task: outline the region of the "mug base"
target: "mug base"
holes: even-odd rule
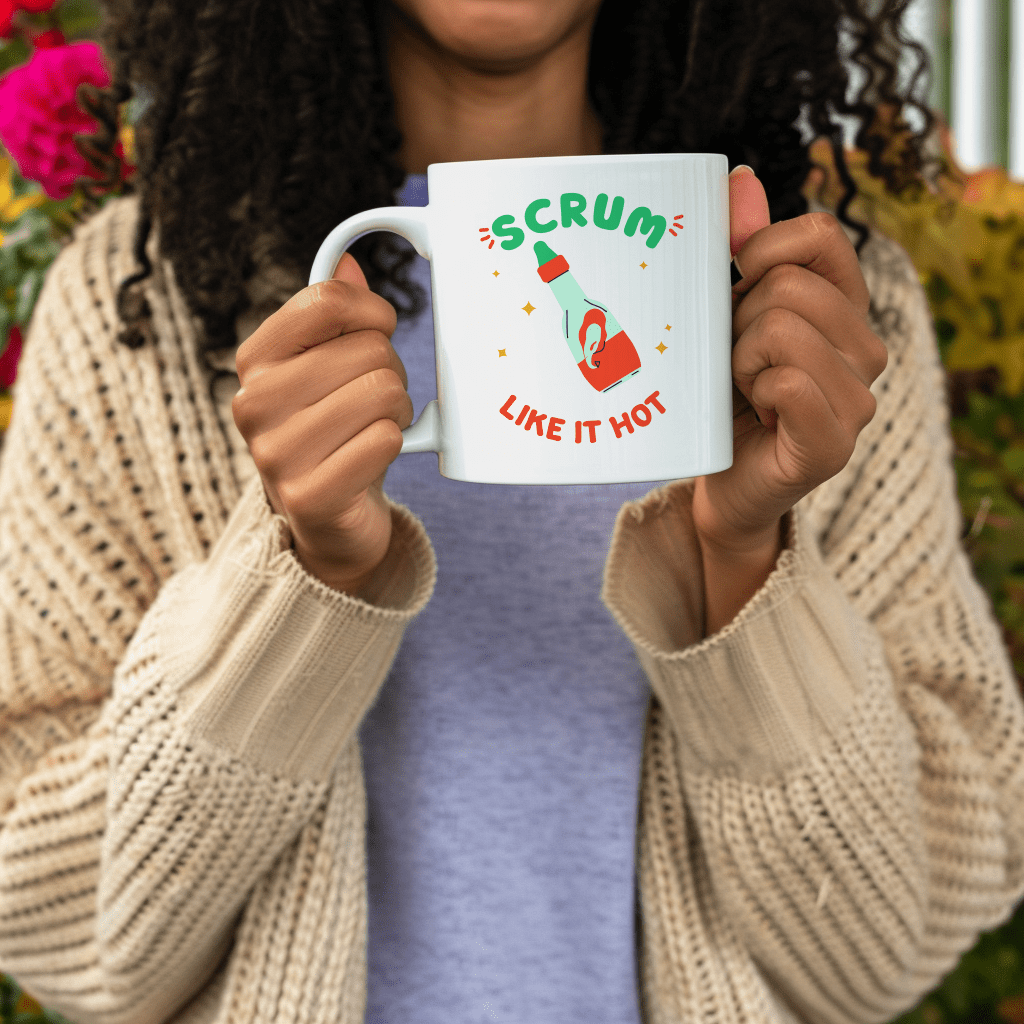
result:
[[[441,475],[452,481],[513,486],[595,486],[609,484],[652,483],[682,479],[690,479],[723,471],[732,466],[732,452],[727,458],[689,466],[654,466],[649,469],[628,473],[602,473],[598,471],[585,472],[578,475],[562,474],[555,478],[553,473],[541,479],[538,474],[514,471],[502,473],[500,480],[496,471],[491,469],[474,470],[467,468],[461,470],[445,466],[444,458],[439,458],[439,470]]]

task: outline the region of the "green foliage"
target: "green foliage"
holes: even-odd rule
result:
[[[24,63],[28,60],[31,53],[30,45],[21,37],[8,41],[3,41],[0,47],[0,75],[14,67]]]
[[[1024,1019],[1019,998],[1024,992],[1024,913],[1018,912],[1002,927],[982,936],[974,948],[964,955],[956,968],[947,976],[942,984],[911,1012],[898,1018],[893,1024],[1018,1024]]]
[[[971,527],[965,540],[976,574],[992,601],[1019,676],[1024,678],[1024,394],[1010,397],[998,386],[991,395],[977,389],[966,394],[968,408],[965,415],[954,418],[952,426],[957,448],[956,464],[960,502],[965,516]]]
[[[71,230],[82,207],[82,198],[78,194],[59,202],[50,199],[43,194],[37,185],[22,178],[13,162],[0,150],[0,177],[6,176],[6,181],[0,180],[0,198],[9,192],[12,198],[5,204],[0,200],[0,340],[0,351],[5,347],[10,327],[15,324],[25,326],[29,321],[46,273],[61,247],[61,240]],[[12,224],[2,222],[6,207],[20,210]],[[113,196],[105,196],[96,201],[95,208],[101,207]],[[34,205],[23,208],[30,199]]]
[[[63,0],[55,8],[60,27],[66,38],[72,38],[93,37],[100,25],[100,12],[97,0]]]
[[[0,342],[5,343],[11,326],[27,324],[42,285],[46,270],[59,251],[59,242],[55,239],[50,220],[40,210],[34,209],[25,213],[19,220],[18,229],[6,236],[0,251]]]

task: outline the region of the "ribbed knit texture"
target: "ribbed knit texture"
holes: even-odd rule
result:
[[[386,583],[373,606],[332,591],[307,575],[290,552],[287,525],[273,513],[225,417],[224,387],[213,402],[193,322],[163,262],[148,287],[157,344],[135,351],[116,344],[115,286],[129,271],[136,202],[118,200],[89,222],[52,268],[27,339],[0,474],[0,966],[43,1002],[81,1023],[358,1024],[365,1004],[365,799],[355,730],[386,675],[405,626],[430,597],[435,569],[428,538],[412,514],[396,505]],[[924,298],[903,252],[873,238],[862,261],[890,364],[874,386],[879,408],[847,468],[793,510],[787,547],[769,580],[725,630],[703,637],[703,581],[685,481],[623,508],[607,563],[604,599],[637,649],[654,691],[645,740],[638,846],[644,1019],[652,1024],[782,1020],[885,1022],[915,1004],[976,940],[1009,916],[1024,890],[1024,708],[990,610],[962,552],[941,373]]]

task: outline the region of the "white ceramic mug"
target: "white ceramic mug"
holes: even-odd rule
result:
[[[727,158],[719,154],[655,154],[519,159],[433,164],[428,169],[429,206],[373,209],[349,218],[328,235],[314,260],[309,283],[328,280],[345,250],[361,235],[383,229],[403,235],[431,264],[438,397],[404,433],[403,452],[436,451],[442,475],[456,480],[511,484],[595,484],[673,479],[715,473],[732,463],[731,318]]]

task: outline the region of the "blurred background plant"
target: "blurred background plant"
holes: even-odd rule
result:
[[[965,541],[979,578],[993,601],[1019,678],[1024,680],[1024,183],[1012,181],[1002,168],[991,167],[968,173],[954,159],[950,134],[941,123],[936,134],[935,170],[928,183],[915,183],[895,197],[868,170],[868,156],[863,151],[847,150],[846,161],[859,190],[849,213],[900,243],[912,258],[929,300],[948,381],[959,495],[965,522]],[[811,145],[815,164],[804,194],[834,209],[842,193],[828,143],[820,140]]]
[[[105,174],[93,169],[86,159],[88,140],[74,137],[95,130],[90,89],[109,85],[109,74],[101,50],[91,37],[98,31],[100,16],[97,0],[0,0],[0,327],[0,432],[8,426],[11,409],[11,393],[24,334],[47,270],[76,223],[122,192],[134,164],[133,132],[125,110],[116,154],[120,160]]]
[[[956,474],[964,524],[964,541],[979,579],[992,600],[1020,683],[1024,689],[1024,183],[1011,180],[1001,167],[986,167],[969,173],[957,164],[950,132],[940,120],[935,137],[934,166],[928,182],[914,184],[895,197],[868,170],[868,155],[848,148],[844,156],[859,193],[849,209],[852,216],[902,244],[914,262],[930,304],[948,384]],[[985,935],[935,991],[894,1024],[1024,1024],[1024,910],[1022,906],[1005,926]],[[812,145],[813,169],[804,195],[834,209],[842,195],[829,144],[819,140]]]
[[[914,261],[929,299],[949,386],[959,495],[964,517],[964,542],[999,617],[1019,677],[1024,678],[1024,186],[996,167],[968,173],[956,165],[948,132],[938,131],[935,177],[893,196],[868,171],[867,154],[851,149],[845,156],[859,191],[850,213],[902,244]],[[88,135],[93,129],[91,90],[109,81],[104,59],[94,40],[101,19],[97,0],[0,0],[0,440],[9,420],[22,340],[47,270],[76,223],[131,187],[133,100],[122,109],[116,165],[97,172],[87,163]],[[1024,1024],[1024,907],[1005,926],[982,937],[946,980],[897,1024]],[[43,1008],[11,978],[0,974],[0,1024],[61,1024],[63,1017]],[[834,208],[840,194],[829,145],[820,141],[811,148],[816,167],[807,182],[806,195]]]

